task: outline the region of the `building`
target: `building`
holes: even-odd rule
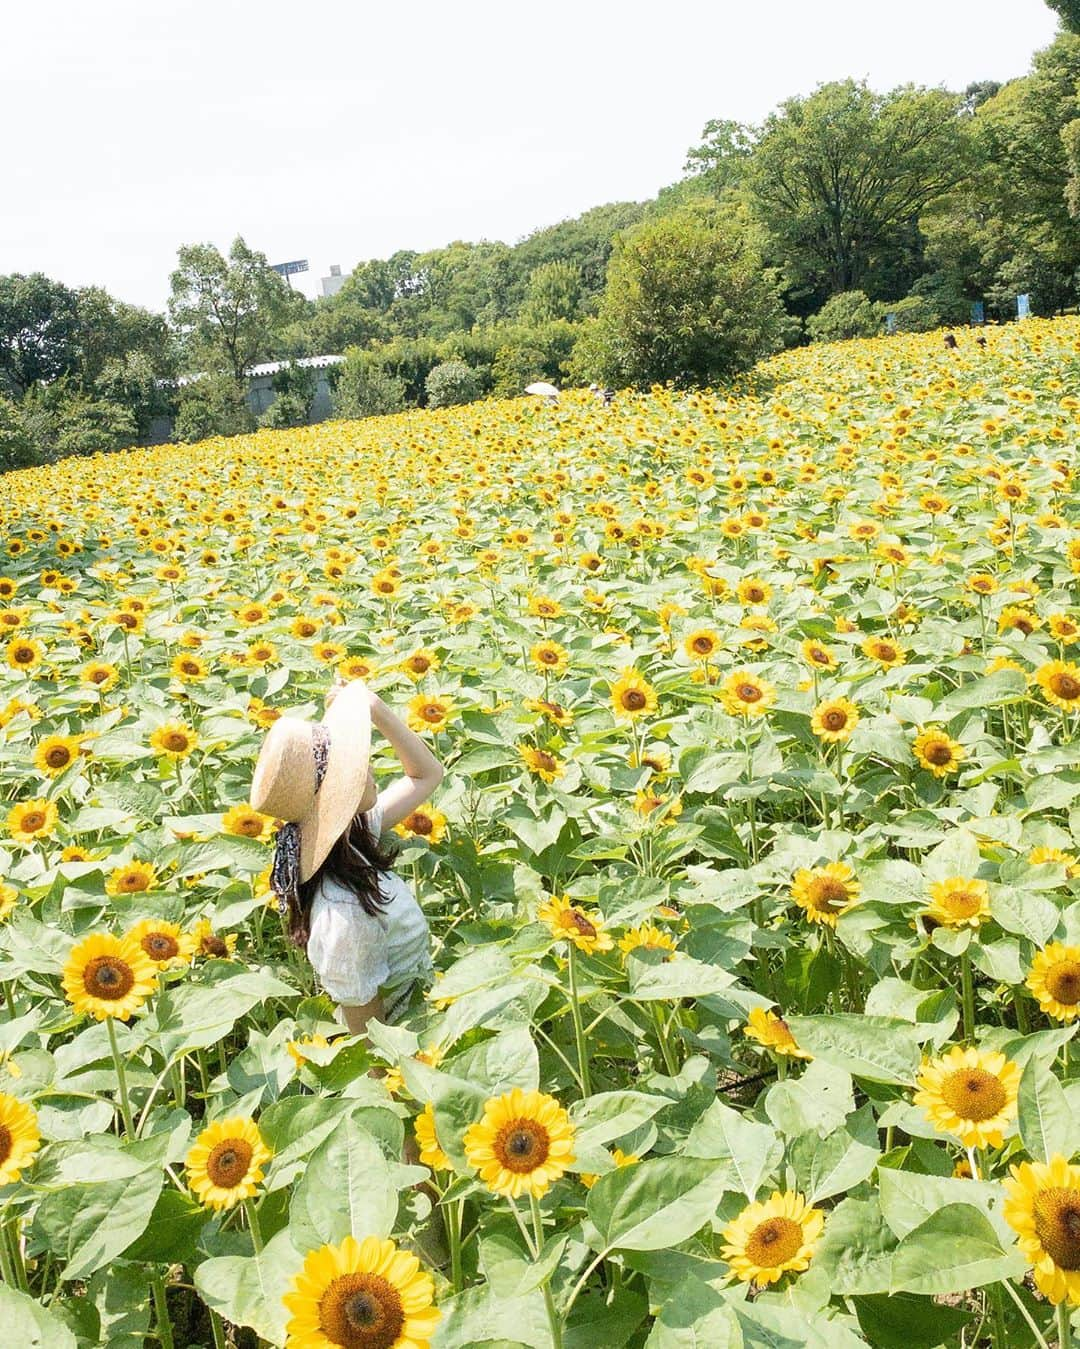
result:
[[[335,295],[343,287],[346,277],[342,275],[340,264],[331,264],[330,269],[330,276],[321,278],[322,295],[325,298]]]

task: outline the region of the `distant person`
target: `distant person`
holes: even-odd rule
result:
[[[944,337],[945,346],[950,349],[957,349],[958,345],[955,335],[951,333],[947,333]]]

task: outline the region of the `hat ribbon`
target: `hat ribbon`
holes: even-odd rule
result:
[[[270,887],[277,896],[277,910],[284,917],[292,907],[299,911],[299,882],[301,839],[299,822],[291,821],[282,825],[276,836],[270,879]],[[317,796],[326,774],[330,745],[330,733],[324,723],[312,723],[312,747],[315,769],[315,795]]]

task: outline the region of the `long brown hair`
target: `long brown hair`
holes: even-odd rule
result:
[[[383,845],[380,838],[368,828],[365,812],[356,813],[347,829],[341,834],[316,872],[298,886],[300,902],[299,912],[290,912],[288,930],[291,941],[302,947],[306,946],[310,932],[310,912],[315,893],[322,878],[336,881],[352,892],[363,911],[370,916],[375,916],[384,909],[386,902],[379,889],[379,872],[390,869],[396,857],[396,847]]]

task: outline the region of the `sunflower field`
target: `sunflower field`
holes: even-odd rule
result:
[[[814,1349],[1066,1346],[1080,1316],[1080,820],[1080,318],[961,333],[955,352],[936,333],[816,346],[776,356],[728,391],[513,400],[80,459],[4,476],[0,505],[0,1314],[4,1345],[75,1349],[492,1347]],[[436,975],[402,1020],[351,1038],[282,929],[268,882],[275,827],[246,800],[261,737],[282,713],[318,718],[334,678],[363,678],[426,737],[448,772],[436,798],[398,826],[396,869],[416,890],[432,925]],[[399,772],[389,746],[376,740],[376,778]]]

